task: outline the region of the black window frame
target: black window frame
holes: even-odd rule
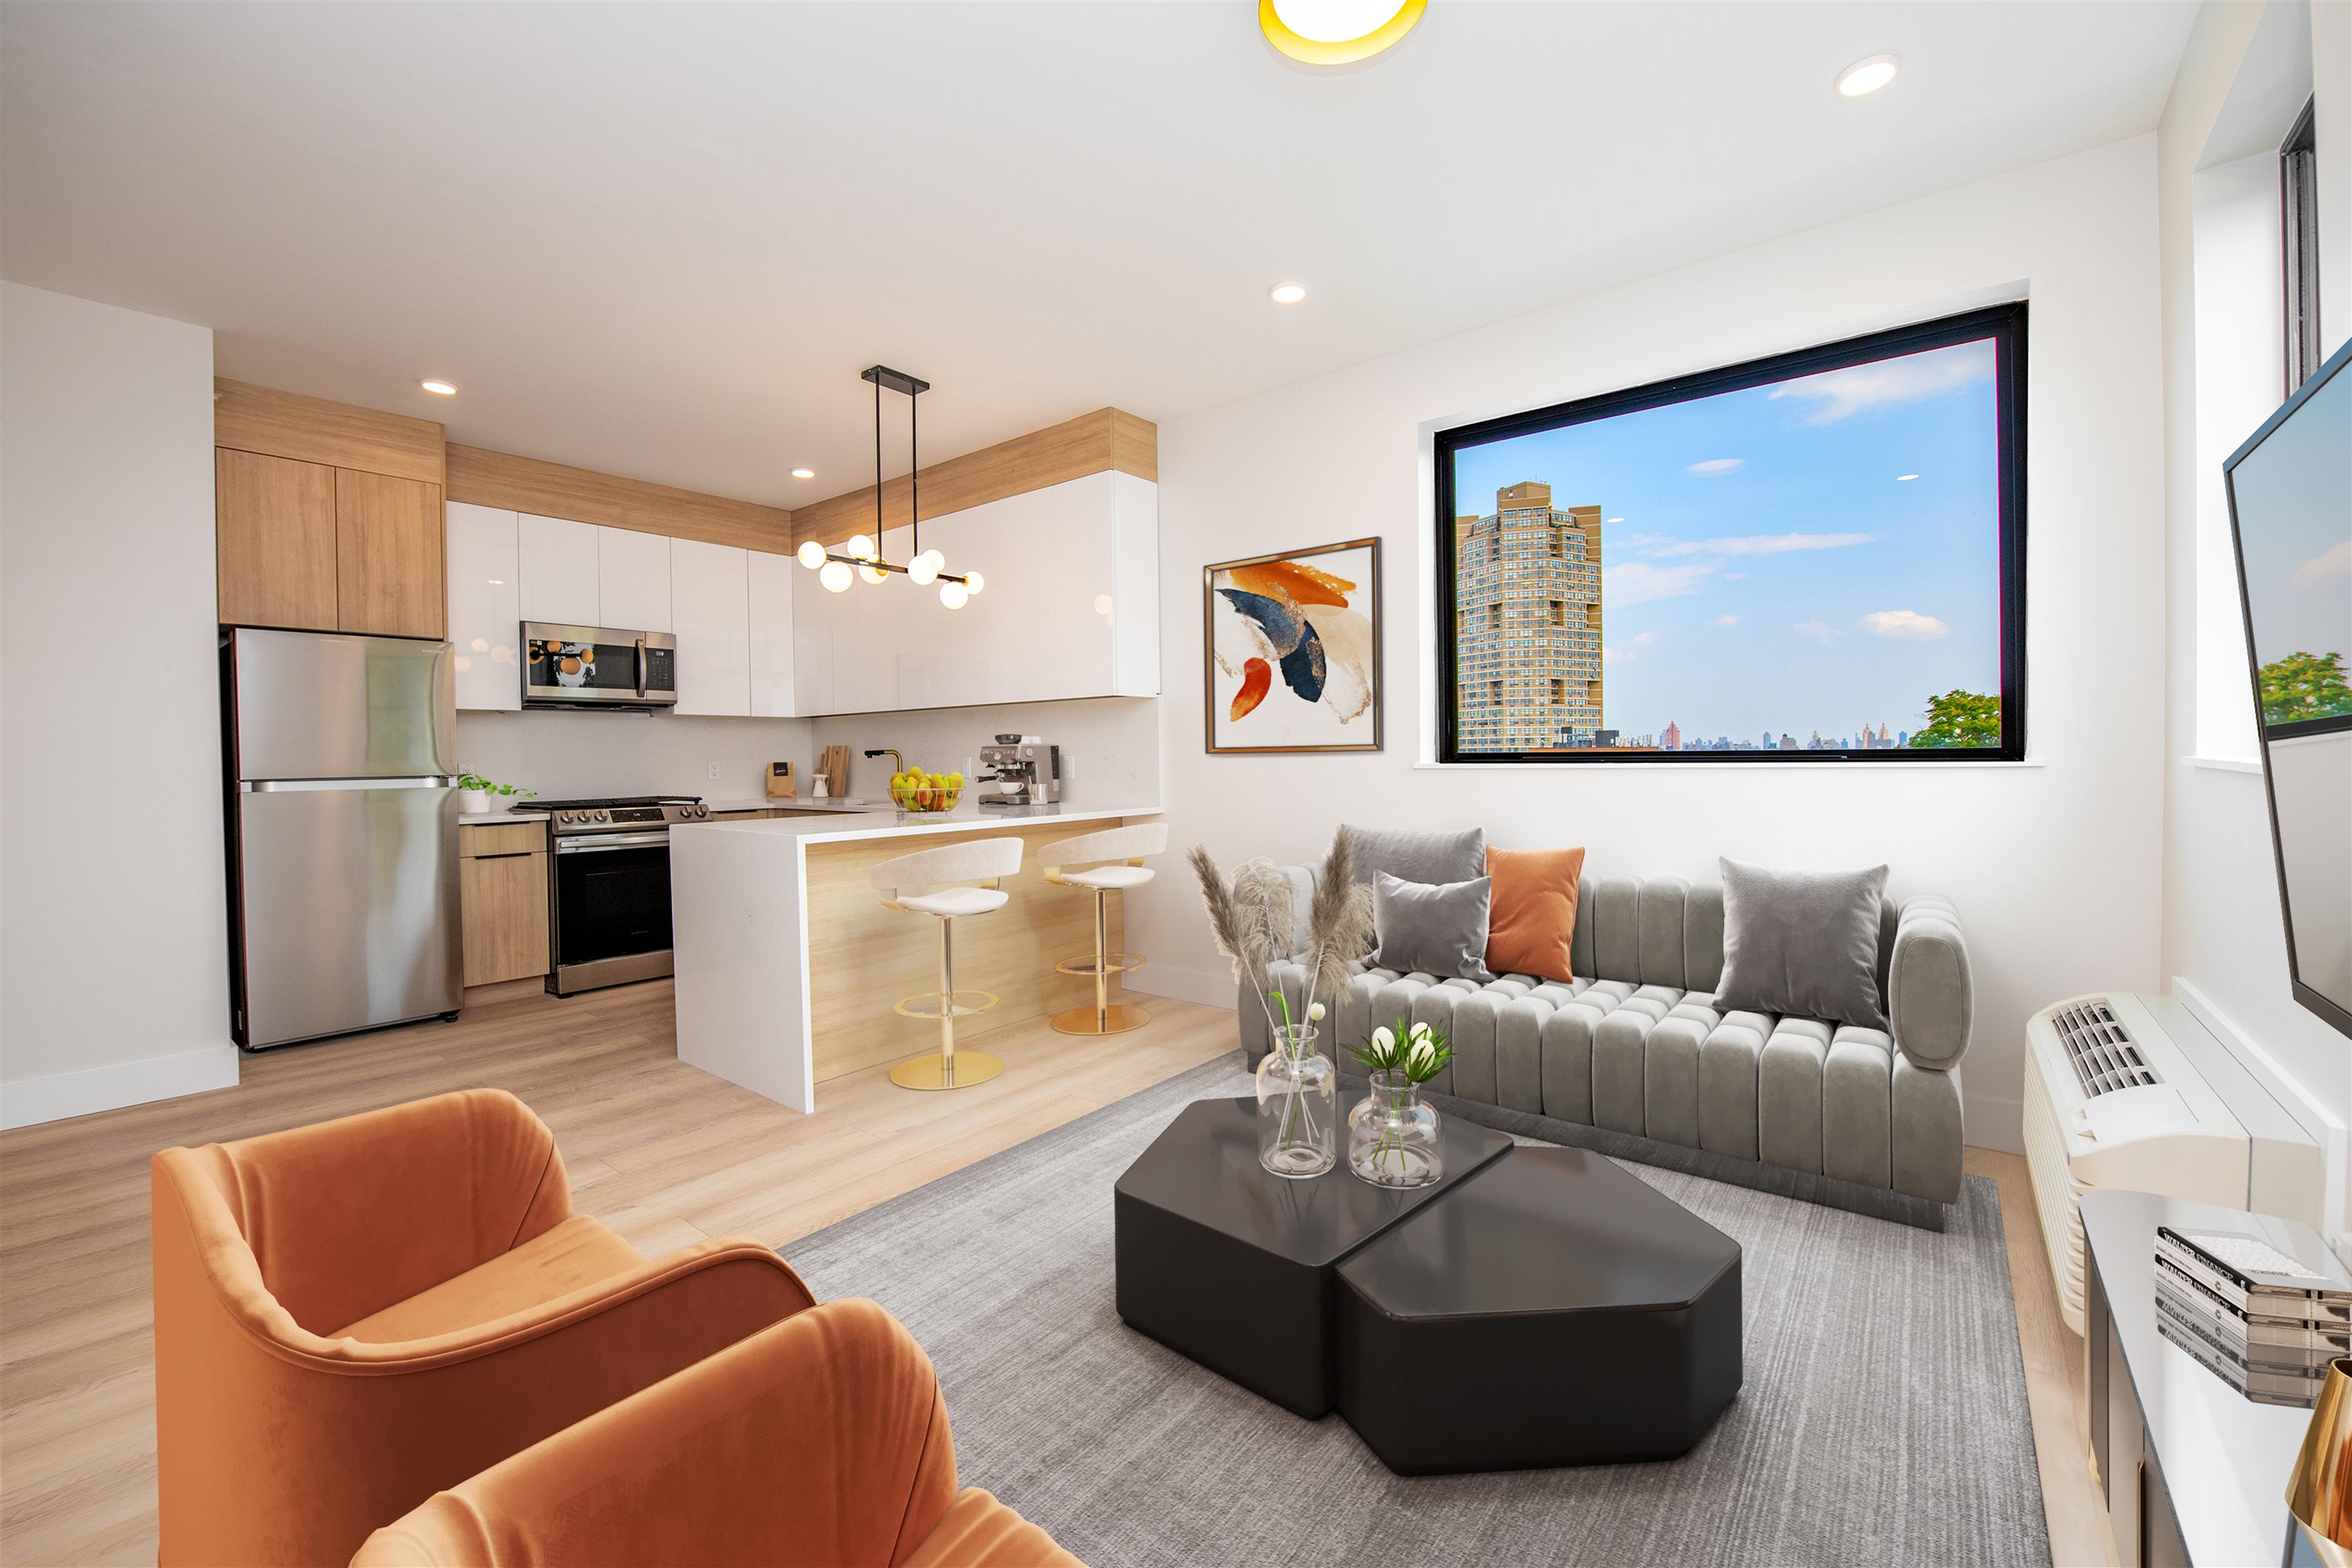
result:
[[[2320,321],[2319,226],[2315,100],[2307,100],[2280,148],[2280,195],[2284,395],[2292,396],[2305,382],[2318,373],[2327,359]]]
[[[1452,764],[1543,764],[1822,763],[2015,763],[2026,757],[2026,406],[2027,302],[2019,300],[1442,430],[1434,436],[1436,667],[1439,763]],[[1454,458],[1465,448],[1914,353],[1988,339],[1995,343],[1996,426],[2001,733],[1998,747],[1708,751],[1612,749],[1464,752],[1459,748],[1454,610],[1455,539]]]

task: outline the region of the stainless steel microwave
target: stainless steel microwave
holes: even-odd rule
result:
[[[522,703],[525,708],[609,708],[654,710],[669,707],[677,702],[677,644],[672,634],[524,621],[520,627],[523,651]]]

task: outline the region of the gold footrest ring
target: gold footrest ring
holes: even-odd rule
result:
[[[969,1088],[998,1077],[1005,1066],[1000,1058],[984,1052],[958,1050],[951,1060],[952,1078],[949,1078],[950,1068],[936,1052],[903,1062],[893,1068],[888,1075],[893,1083],[908,1089],[936,1090]]]
[[[1101,1009],[1087,1005],[1054,1016],[1050,1025],[1055,1031],[1068,1035],[1104,1036],[1126,1032],[1144,1026],[1151,1021],[1151,1015],[1144,1008],[1129,1005],[1112,1005]]]
[[[982,991],[959,989],[950,994],[924,993],[903,998],[895,1005],[894,1011],[905,1016],[935,1020],[943,1016],[959,1017],[984,1012],[997,1005],[999,999],[996,994]]]
[[[1142,955],[1131,952],[1117,952],[1104,954],[1098,963],[1097,956],[1091,952],[1061,961],[1055,966],[1058,973],[1090,977],[1097,973],[1108,974],[1120,973],[1141,968],[1149,961]]]

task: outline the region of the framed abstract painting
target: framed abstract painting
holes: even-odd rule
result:
[[[1204,569],[1205,741],[1211,753],[1377,751],[1381,744],[1380,541],[1369,538],[1210,565]]]

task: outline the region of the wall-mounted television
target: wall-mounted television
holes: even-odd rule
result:
[[[2293,989],[2297,1002],[2352,1037],[2352,342],[2340,349],[2225,462],[2225,470]]]

